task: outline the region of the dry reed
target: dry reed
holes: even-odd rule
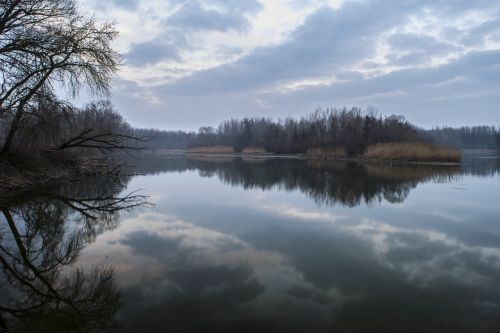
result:
[[[461,158],[461,154],[459,150],[453,148],[433,145],[433,144],[421,142],[404,142],[400,143],[391,143],[377,144],[368,146],[363,156],[364,157],[369,159],[390,160],[410,161],[431,162],[460,162]]]
[[[235,151],[233,147],[229,146],[206,146],[202,147],[192,147],[187,149],[186,152],[189,153],[194,153],[213,154],[230,154],[235,153]]]
[[[242,149],[242,153],[245,154],[269,154],[266,150],[265,148],[261,147],[246,147]]]

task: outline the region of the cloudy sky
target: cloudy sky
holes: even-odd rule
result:
[[[251,116],[282,117],[302,115],[318,107],[373,106],[385,114],[401,114],[414,123],[427,127],[440,124],[459,125],[484,124],[500,125],[500,2],[494,0],[111,0],[81,0],[83,9],[101,19],[115,22],[121,34],[114,46],[122,53],[124,64],[116,79],[112,98],[119,111],[135,126],[169,129],[196,129],[202,125],[214,125],[225,118]]]

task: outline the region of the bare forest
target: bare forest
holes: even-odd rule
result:
[[[317,110],[300,118],[290,118],[274,120],[270,118],[255,118],[233,119],[224,121],[216,127],[206,126],[200,128],[197,132],[167,131],[143,129],[134,129],[137,136],[148,136],[155,139],[146,144],[147,148],[154,150],[165,149],[183,149],[195,147],[233,147],[235,152],[240,152],[247,147],[262,147],[268,152],[286,154],[300,154],[315,151],[321,152],[342,150],[346,155],[359,155],[364,153],[370,145],[403,142],[422,142],[459,149],[498,149],[500,145],[500,131],[492,126],[482,126],[455,128],[447,127],[430,129],[423,129],[409,122],[401,115],[384,116],[373,108],[364,109],[358,108],[330,108]]]

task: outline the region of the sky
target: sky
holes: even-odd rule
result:
[[[485,124],[500,126],[500,1],[494,0],[111,0],[80,0],[82,10],[100,20],[114,22],[120,34],[113,46],[122,54],[123,64],[115,79],[111,98],[117,109],[133,126],[166,129],[194,130],[204,125],[216,125],[224,119],[257,116],[275,118],[298,117],[321,107],[374,107],[384,114],[397,114],[420,126],[450,125],[455,126]]]

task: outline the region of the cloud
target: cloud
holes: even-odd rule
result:
[[[500,115],[491,111],[500,101],[498,90],[498,65],[493,59],[500,48],[500,4],[484,0],[473,1],[459,0],[451,3],[445,0],[399,1],[375,0],[338,2],[327,0],[277,2],[273,1],[229,1],[219,0],[167,1],[161,4],[143,1],[117,3],[113,6],[105,6],[108,13],[116,13],[117,18],[142,23],[148,34],[131,33],[129,42],[123,40],[127,68],[120,74],[122,80],[134,81],[138,86],[131,96],[119,87],[115,90],[116,102],[134,125],[195,129],[204,124],[213,125],[226,118],[259,115],[275,117],[303,114],[319,106],[375,106],[385,113],[402,113],[411,120],[425,126],[442,123],[465,124],[480,116],[489,122],[500,121]],[[116,5],[137,9],[140,13],[116,11]],[[479,109],[477,113],[470,113],[471,108]]]
[[[131,45],[131,49],[124,56],[128,64],[135,66],[142,66],[156,63],[160,61],[171,60],[179,60],[179,54],[177,49],[174,45],[158,40],[153,40],[142,43],[135,43]]]
[[[250,23],[245,14],[247,12],[254,12],[262,7],[258,1],[243,1],[239,2],[233,1],[218,1],[208,2],[209,4],[218,5],[216,9],[208,7],[201,2],[185,2],[178,11],[163,21],[167,26],[194,31],[218,31],[225,32],[229,30],[244,31],[250,27]]]
[[[208,4],[212,4],[220,6],[225,7],[231,11],[238,11],[242,12],[255,13],[263,8],[262,2],[255,0],[211,0],[205,2]]]
[[[336,83],[326,86],[308,89],[303,91],[295,92],[293,97],[288,94],[282,94],[287,98],[306,97],[321,100],[326,98],[339,99],[357,98],[377,94],[383,94],[399,92],[410,92],[431,87],[436,93],[449,85],[456,85],[456,80],[482,82],[481,91],[487,86],[494,87],[500,78],[500,50],[491,50],[493,51],[472,52],[447,64],[426,68],[411,68],[391,72],[370,78],[366,78]],[[445,92],[450,94],[453,90]]]
[[[384,32],[407,23],[412,15],[418,14],[426,8],[414,2],[396,4],[386,1],[374,1],[367,2],[348,2],[338,9],[325,6],[317,10],[308,17],[303,24],[290,34],[287,41],[276,46],[258,48],[246,56],[234,62],[206,70],[196,72],[169,85],[158,91],[160,93],[188,94],[192,95],[226,93],[245,90],[265,88],[285,81],[320,76],[333,76],[340,70],[375,55],[378,39]],[[392,35],[389,41],[394,48],[400,51],[413,52],[413,59],[393,56],[393,61],[414,62],[421,58],[448,53],[459,48],[449,43],[442,42],[431,36],[420,35],[415,33],[397,33]],[[373,16],[376,12],[384,13],[384,16]]]
[[[294,79],[310,76],[330,74],[336,69],[368,56],[375,46],[375,41],[369,38],[376,32],[380,32],[401,18],[390,18],[379,20],[369,20],[373,13],[372,7],[362,3],[350,3],[338,10],[328,7],[322,7],[307,18],[303,25],[291,33],[287,42],[276,46],[260,48],[235,62],[207,70],[198,72],[171,85],[164,87],[164,91],[179,94],[190,94],[221,93],[248,89],[261,88],[285,80]],[[355,26],[353,22],[364,22]]]
[[[112,0],[113,5],[129,10],[135,10],[139,8],[140,0]]]
[[[386,58],[392,65],[403,65],[401,66],[430,62],[433,57],[441,56],[445,56],[454,52],[462,51],[464,48],[453,44],[439,40],[433,36],[414,33],[395,33],[388,38],[388,42],[393,52]]]

